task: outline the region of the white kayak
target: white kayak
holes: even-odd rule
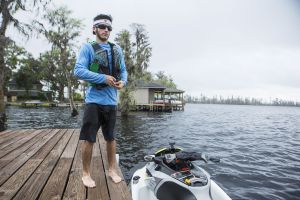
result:
[[[192,163],[192,161],[199,160],[203,160],[207,162],[209,158],[203,154],[183,152],[180,148],[174,148],[173,144],[171,144],[171,148],[165,148],[157,152],[155,155],[145,156],[145,160],[149,161],[143,168],[139,169],[134,173],[130,183],[131,191],[133,200],[208,200],[231,200],[231,198],[211,179],[209,174],[202,168]]]

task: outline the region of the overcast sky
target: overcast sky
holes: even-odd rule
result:
[[[82,19],[85,26],[78,44],[79,47],[88,38],[93,38],[91,31],[93,17],[100,13],[109,13],[114,17],[111,39],[113,41],[116,33],[128,28],[131,23],[137,23],[144,24],[149,34],[151,45],[153,49],[149,72],[163,71],[172,76],[179,89],[185,90],[187,94],[198,96],[202,94],[209,96],[220,95],[225,97],[233,95],[237,96],[263,98],[267,100],[274,98],[288,99],[300,101],[300,0],[187,0],[183,1],[167,0],[90,0],[86,1],[78,0],[53,0],[58,5],[67,5],[73,12],[73,17]],[[47,47],[40,39],[26,43],[27,49],[36,55]]]

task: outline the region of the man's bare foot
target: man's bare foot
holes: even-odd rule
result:
[[[95,181],[89,176],[83,176],[82,178],[83,184],[87,187],[92,188],[96,187]]]
[[[111,179],[112,179],[114,183],[118,183],[122,181],[122,178],[113,170],[109,170],[108,174]]]

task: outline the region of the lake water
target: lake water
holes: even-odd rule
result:
[[[116,128],[118,143],[117,151],[120,155],[120,162],[123,173],[128,183],[134,171],[144,165],[143,157],[147,154],[153,154],[156,150],[168,145],[169,142],[174,142],[185,150],[203,152],[209,155],[222,157],[220,163],[210,163],[205,165],[201,162],[197,163],[207,170],[211,176],[225,191],[232,199],[279,200],[284,199],[292,200],[300,199],[300,108],[288,107],[253,106],[221,105],[187,104],[184,111],[179,111],[171,113],[154,113],[134,112],[127,118],[118,117]],[[69,108],[27,108],[7,107],[7,113],[9,117],[8,124],[10,129],[21,128],[80,128],[83,110],[78,117],[71,118]]]

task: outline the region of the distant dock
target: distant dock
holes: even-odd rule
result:
[[[31,129],[25,129],[21,130],[7,130],[0,133],[0,200],[17,199],[24,200],[41,199],[50,200],[48,199],[91,200],[130,200],[131,196],[124,180],[118,184],[114,184],[111,179],[107,176],[108,168],[108,164],[106,152],[106,146],[102,134],[98,134],[98,138],[94,146],[91,167],[91,173],[96,183],[96,188],[88,189],[83,185],[81,180],[82,170],[82,165],[79,135],[79,129],[41,129],[37,130]],[[120,175],[122,175],[120,168],[118,168]]]
[[[24,103],[23,101],[21,105],[24,107],[31,106],[37,107],[43,104],[43,102],[39,101],[25,101]]]
[[[15,102],[9,102],[5,104],[8,106],[18,106],[26,108],[30,108],[35,107],[33,108],[42,107],[70,107],[70,103],[64,103],[50,102],[46,102],[36,101],[32,100],[34,101]],[[74,102],[75,107],[80,107],[84,106],[85,103],[79,102]]]
[[[165,112],[180,111],[184,111],[184,104],[178,104],[160,103],[151,103],[149,104],[136,104],[135,106],[135,110],[138,111],[142,111],[159,112]]]

